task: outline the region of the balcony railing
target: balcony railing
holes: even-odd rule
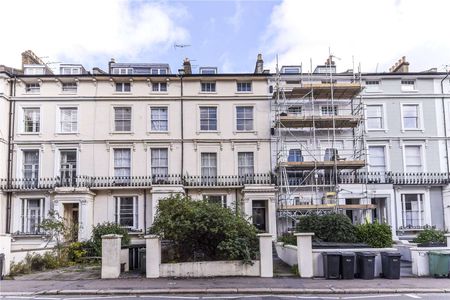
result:
[[[106,177],[78,176],[71,178],[66,178],[62,179],[58,177],[50,178],[28,179],[21,178],[11,179],[9,182],[5,179],[0,179],[0,190],[50,190],[63,187],[78,188],[100,189],[113,188],[143,188],[162,185],[181,185],[187,187],[243,187],[244,185],[259,184],[274,184],[275,180],[274,176],[268,172],[263,174],[240,175],[200,176],[193,176],[187,175],[183,176],[175,174],[147,176],[136,176],[122,177],[118,176]]]
[[[392,172],[345,172],[341,171],[336,174],[332,171],[318,171],[314,172],[302,171],[304,172],[288,173],[288,182],[290,186],[330,185],[333,185],[337,181],[338,184],[383,184],[406,185],[445,185],[450,183],[448,173],[414,173]]]

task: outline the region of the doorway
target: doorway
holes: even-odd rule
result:
[[[65,203],[63,204],[64,210],[64,215],[63,215],[66,225],[69,230],[66,235],[65,238],[66,240],[71,242],[78,241],[79,215],[79,204],[77,203]]]
[[[257,229],[262,231],[267,232],[266,226],[267,222],[266,221],[267,217],[266,213],[267,209],[266,205],[267,201],[265,200],[256,200],[252,201],[252,216],[253,224]]]

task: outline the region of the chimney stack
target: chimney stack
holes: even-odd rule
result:
[[[406,57],[404,56],[396,62],[389,70],[389,72],[396,73],[408,73],[409,71],[409,62],[406,61]]]
[[[185,75],[189,75],[192,74],[192,70],[190,60],[187,58],[185,58],[183,62],[183,67]]]
[[[264,70],[264,62],[262,58],[262,54],[258,54],[254,73],[257,74],[262,74]]]
[[[109,70],[110,75],[112,72],[112,64],[116,63],[115,62],[115,59],[113,58],[111,58],[108,64]]]

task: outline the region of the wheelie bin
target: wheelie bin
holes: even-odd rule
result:
[[[357,255],[357,277],[363,279],[374,279],[375,267],[375,260],[376,254],[372,252],[358,252]]]
[[[381,277],[388,279],[400,279],[400,264],[401,254],[397,252],[381,252],[382,268],[382,272]]]
[[[340,269],[341,253],[339,252],[323,252],[322,255],[323,259],[323,263],[324,277],[327,279],[339,279],[340,277]]]
[[[342,252],[341,255],[340,274],[342,279],[354,279],[355,267],[355,253],[353,252]]]
[[[430,251],[429,254],[429,268],[430,276],[437,277],[450,277],[450,251]]]

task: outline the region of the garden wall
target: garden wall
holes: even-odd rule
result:
[[[160,277],[204,277],[227,276],[260,276],[260,261],[252,261],[252,264],[245,264],[241,261],[202,261],[200,262],[170,263],[165,263],[160,265]]]

